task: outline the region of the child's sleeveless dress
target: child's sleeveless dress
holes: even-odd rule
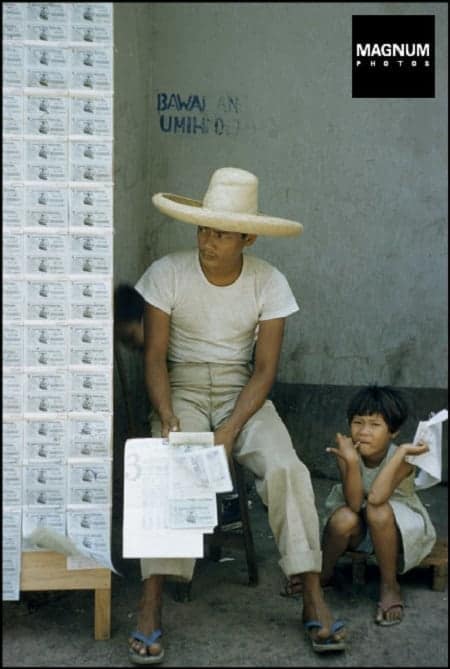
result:
[[[404,479],[394,491],[389,500],[395,516],[396,523],[401,535],[403,547],[403,559],[399,561],[399,573],[404,573],[416,566],[430,553],[436,540],[436,532],[426,509],[415,491],[414,482],[415,470]],[[396,452],[397,445],[391,443],[385,457],[376,468],[367,468],[360,457],[360,466],[365,496],[367,495],[373,482],[380,471]],[[325,502],[327,512],[325,522],[340,507],[346,505],[342,483],[334,485]],[[358,547],[358,550],[374,551],[369,537],[366,536]]]

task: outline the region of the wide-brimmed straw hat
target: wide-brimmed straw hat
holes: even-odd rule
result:
[[[304,226],[299,222],[258,213],[258,178],[250,172],[237,168],[227,167],[216,170],[213,174],[202,202],[194,199],[169,193],[158,193],[153,196],[152,200],[155,207],[165,214],[173,218],[184,222],[231,232],[238,232],[259,235],[282,236],[293,236],[301,234]]]

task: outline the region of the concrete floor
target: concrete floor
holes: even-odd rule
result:
[[[217,562],[204,559],[197,562],[190,602],[175,602],[171,587],[166,587],[163,625],[165,636],[166,658],[163,666],[172,667],[229,666],[292,667],[448,667],[448,590],[438,592],[430,590],[430,570],[414,570],[400,578],[406,607],[402,625],[382,628],[373,623],[377,594],[377,567],[368,568],[366,586],[351,586],[350,567],[345,562],[339,563],[338,572],[343,581],[339,588],[327,591],[326,597],[335,614],[346,621],[350,631],[346,653],[317,655],[312,650],[301,628],[301,599],[280,596],[284,580],[277,563],[278,553],[267,523],[266,513],[253,489],[250,493],[251,517],[259,569],[259,585],[248,587],[246,566],[242,552],[228,550],[224,556],[234,559]],[[123,576],[113,575],[111,639],[107,641],[93,641],[93,593],[89,591],[59,591],[48,593],[23,593],[20,602],[8,602],[3,604],[3,667],[74,667],[128,667],[126,636],[136,625],[135,609],[140,590],[138,561],[120,559],[120,528],[116,527],[113,533],[113,562]],[[441,537],[447,537],[447,486],[440,485],[421,493]],[[313,482],[319,511],[332,482],[326,479],[314,478]]]

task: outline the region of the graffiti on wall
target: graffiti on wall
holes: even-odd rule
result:
[[[156,98],[156,109],[158,113],[160,131],[164,133],[184,135],[203,135],[212,134],[220,136],[236,136],[239,131],[239,115],[242,108],[238,97],[229,95],[222,95],[216,98],[210,98],[204,95],[192,94],[185,95],[173,92],[158,92]]]

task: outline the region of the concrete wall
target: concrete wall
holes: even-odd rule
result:
[[[324,388],[324,399],[334,387],[336,396],[343,390],[374,381],[440,393],[424,396],[421,418],[446,406],[447,368],[447,220],[447,5],[438,3],[114,3],[115,47],[115,280],[135,282],[151,261],[167,252],[195,245],[195,227],[169,220],[151,207],[151,193],[164,190],[202,199],[213,169],[231,164],[255,172],[260,180],[260,211],[301,221],[306,232],[297,239],[259,238],[251,252],[273,262],[287,275],[302,311],[289,319],[279,374],[279,383]],[[432,99],[351,99],[351,40],[352,14],[396,14],[434,14],[436,18],[436,97]],[[322,399],[311,410],[323,411]]]

